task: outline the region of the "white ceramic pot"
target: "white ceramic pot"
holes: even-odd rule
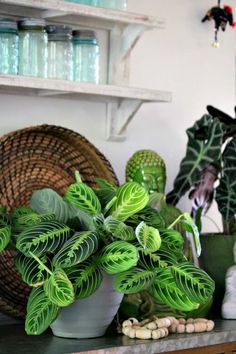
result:
[[[74,338],[90,338],[103,336],[105,334],[106,330],[112,321],[117,312],[124,295],[114,290],[112,283],[114,277],[105,274],[100,288],[92,295],[88,298],[76,301],[71,305],[62,309],[57,319],[51,324],[51,328],[54,335],[59,337]]]

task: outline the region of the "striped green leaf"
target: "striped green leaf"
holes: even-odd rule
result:
[[[75,298],[75,295],[73,286],[71,282],[64,271],[61,269],[56,269],[51,275],[48,280],[44,283],[44,290],[47,296],[51,302],[60,307],[65,307],[69,305],[74,302]]]
[[[219,160],[221,153],[221,148],[223,140],[223,131],[220,122],[216,119],[209,115],[204,115],[201,119],[196,122],[193,127],[187,129],[188,141],[186,155],[181,162],[179,172],[174,182],[174,188],[167,196],[167,202],[176,205],[183,194],[184,195],[194,184],[200,180],[201,171],[209,164]],[[198,139],[195,134],[201,129],[205,129],[207,133],[206,139]]]
[[[4,223],[0,222],[0,252],[4,250],[9,243],[11,238],[11,226]]]
[[[74,183],[69,186],[66,192],[65,196],[65,200],[67,201],[71,204],[77,207],[83,211],[91,215],[95,215],[101,213],[101,205],[99,200],[92,188],[87,185],[84,183]]]
[[[14,231],[17,232],[21,232],[40,223],[44,221],[48,221],[55,220],[55,215],[53,214],[46,214],[40,215],[36,213],[32,213],[30,214],[26,214],[21,216],[14,220],[14,225],[13,223]]]
[[[141,223],[140,222],[144,221],[147,225],[154,227],[158,229],[161,228],[163,229],[165,226],[165,222],[163,218],[158,211],[151,207],[151,206],[148,205],[140,211],[133,215],[129,218],[126,221],[127,224],[132,226],[136,226]]]
[[[155,275],[155,273],[151,271],[135,268],[124,272],[115,276],[114,287],[117,291],[126,294],[131,294],[136,293],[149,288],[153,282]]]
[[[199,268],[188,262],[185,262],[178,265],[173,265],[171,271],[178,287],[178,288],[185,292],[185,293],[189,298],[192,301],[200,303],[204,303],[209,297],[213,295],[214,289],[214,282],[208,275],[205,271]]]
[[[103,277],[101,272],[97,264],[91,261],[86,261],[82,263],[70,268],[66,269],[66,273],[73,285],[75,290],[75,295],[76,299],[82,299],[87,297],[91,295],[100,287]]]
[[[135,233],[133,227],[127,225],[121,221],[118,220],[111,216],[110,216],[105,219],[104,224],[105,230],[110,233],[116,238],[126,241],[131,241],[135,239]]]
[[[70,228],[66,225],[62,223],[55,221],[50,221],[48,222],[43,222],[33,227],[29,228],[18,235],[16,245],[17,249],[21,252],[26,256],[31,256],[31,253],[39,257],[45,254],[50,252],[54,252],[61,247],[70,236]]]
[[[145,222],[141,222],[136,228],[135,231],[136,237],[139,242],[145,251],[152,252],[150,253],[155,252],[160,248],[161,244],[161,238],[159,232],[156,228],[146,225]]]
[[[110,200],[112,200],[115,195],[116,195],[118,186],[112,184],[106,180],[101,178],[95,178],[96,183],[98,187],[98,188],[94,190],[95,192],[104,207]]]
[[[139,251],[139,257],[138,266],[141,268],[148,270],[154,270],[158,268],[163,266],[167,266],[165,262],[161,260],[161,258],[160,256],[155,254],[156,253],[146,253],[142,251]]]
[[[51,302],[46,295],[43,288],[34,288],[31,292],[30,296],[28,300],[27,309],[27,313],[25,323],[25,330],[28,335],[39,335],[43,333],[56,318],[59,312],[59,307]]]
[[[161,231],[160,232],[161,239],[162,241],[162,245],[168,249],[173,252],[177,252],[178,254],[182,250],[184,242],[183,238],[180,232],[177,231],[172,229],[166,229]]]
[[[139,257],[137,248],[131,244],[125,241],[115,241],[110,244],[104,247],[98,256],[97,259],[103,269],[109,274],[116,274],[127,270],[136,265]]]
[[[45,281],[49,278],[49,273],[33,258],[27,257],[22,254],[20,254],[15,257],[14,262],[15,260],[15,265],[17,269],[21,275],[24,282],[33,287],[37,287],[43,285]],[[47,256],[43,256],[40,260],[46,267],[50,269],[51,267],[51,263]]]
[[[127,182],[118,188],[117,194],[117,198],[111,210],[111,215],[115,218],[121,221],[124,221],[130,217],[134,214],[143,209],[147,204],[149,200],[149,196],[146,190],[136,182]]]
[[[64,201],[62,197],[58,193],[52,189],[48,188],[44,188],[36,191],[32,194],[31,199],[30,205],[33,210],[40,214],[54,214],[57,221],[65,223],[70,219],[76,216],[76,208]]]
[[[165,304],[175,309],[182,311],[190,311],[199,307],[198,302],[192,301],[185,292],[180,289],[176,283],[170,268],[159,268],[157,272],[156,271],[156,276],[153,284],[151,288],[153,295],[159,300]]]
[[[62,268],[67,268],[84,261],[90,256],[98,250],[99,237],[96,232],[88,231],[84,231],[82,232],[78,232],[73,235],[64,245],[54,257],[52,261],[54,266]]]

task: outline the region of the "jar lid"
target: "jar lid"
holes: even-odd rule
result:
[[[21,29],[28,26],[33,27],[45,27],[46,23],[44,19],[38,18],[24,18],[18,21],[19,30],[20,29]]]
[[[1,18],[0,21],[0,29],[8,29],[17,30],[17,22],[11,19],[3,18]]]
[[[96,38],[96,32],[91,30],[74,30],[73,32],[73,36],[75,37],[86,38]]]
[[[48,34],[48,40],[60,40],[71,39],[72,33],[72,28],[68,26],[64,25],[49,25],[45,27]]]

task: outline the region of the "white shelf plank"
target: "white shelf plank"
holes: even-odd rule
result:
[[[113,98],[120,98],[137,99],[146,102],[171,102],[171,93],[169,92],[139,88],[129,87],[124,87],[112,85],[104,85],[89,83],[82,83],[78,82],[34,77],[30,77],[14,75],[0,75],[0,93],[15,93],[25,95],[52,96],[61,96],[72,97],[85,96],[89,99],[106,101]]]
[[[82,26],[91,26],[95,28],[112,29],[116,23],[122,24],[126,26],[130,24],[142,25],[147,28],[164,28],[165,23],[163,19],[141,14],[131,13],[127,11],[121,11],[96,7],[84,5],[85,4],[72,3],[61,0],[0,0],[0,14],[5,16],[8,15],[15,17],[27,16],[48,18],[51,21],[61,22],[69,24],[76,24]]]

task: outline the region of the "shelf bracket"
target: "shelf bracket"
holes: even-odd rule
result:
[[[135,114],[143,103],[143,100],[125,98],[123,99],[115,99],[107,103],[106,112],[106,120],[107,140],[112,141],[124,141],[126,138],[126,134],[125,136],[127,126],[128,126]]]

